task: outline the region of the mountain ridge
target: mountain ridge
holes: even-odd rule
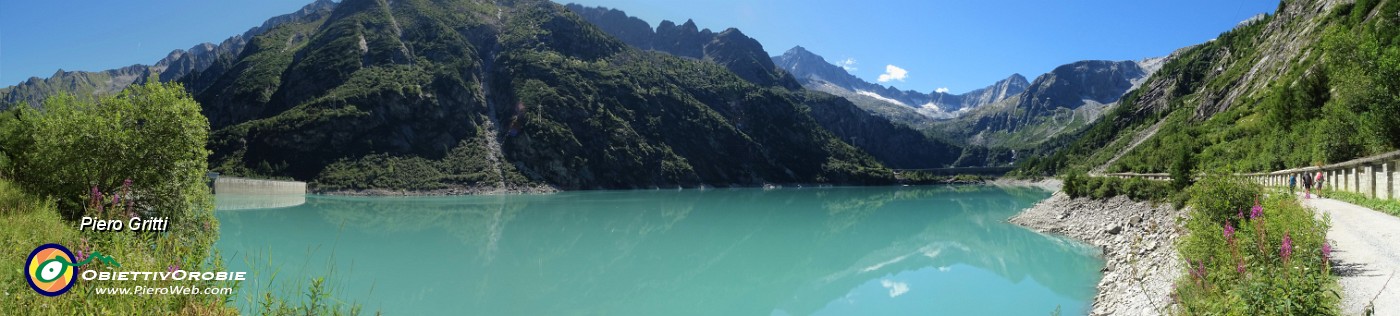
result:
[[[1123,94],[1143,83],[1149,75],[1159,69],[1166,57],[1129,61],[1078,61],[1062,65],[1028,83],[1021,74],[1014,74],[987,87],[956,95],[943,93],[923,94],[912,91],[902,91],[862,80],[798,45],[774,59],[779,66],[794,74],[806,88],[842,96],[870,112],[962,146],[1001,148],[992,152],[999,152],[1011,149],[1029,149],[1058,135],[1071,134],[1096,120],[1105,111],[1114,106]],[[952,112],[944,110],[948,104],[962,104]],[[927,102],[921,106],[913,102]]]
[[[1123,98],[1125,103],[1075,137],[1050,142],[1017,170],[1020,174],[1041,175],[1093,170],[1108,172],[1165,172],[1171,165],[1218,172],[1251,172],[1276,170],[1338,162],[1400,149],[1400,105],[1395,96],[1400,94],[1400,51],[1389,49],[1400,40],[1400,3],[1393,1],[1314,1],[1284,1],[1273,14],[1247,20],[1212,40],[1179,50],[1146,82]]]
[[[653,30],[649,23],[616,9],[568,4],[567,8],[604,31],[638,49],[667,53],[679,57],[711,62],[725,67],[750,82],[762,85],[776,85],[791,90],[803,89],[796,78],[770,58],[758,41],[744,35],[738,29],[730,28],[718,33],[699,28],[692,18],[679,25],[665,19]],[[848,98],[829,98],[819,94],[801,93],[806,96],[804,104],[821,125],[843,140],[871,154],[882,163],[893,168],[918,169],[946,167],[954,163],[965,149],[925,134],[906,125],[872,113],[861,105],[850,102]]]
[[[231,174],[259,174],[309,180],[323,190],[496,188],[515,191],[543,185],[563,189],[624,189],[709,186],[753,186],[771,183],[856,184],[891,183],[893,175],[878,160],[825,127],[864,121],[858,116],[819,122],[811,105],[841,104],[792,88],[762,52],[761,45],[736,30],[702,33],[690,22],[675,27],[688,41],[676,46],[699,56],[684,57],[633,48],[558,4],[545,1],[519,1],[495,4],[466,1],[407,1],[347,0],[322,19],[281,25],[255,38],[240,56],[196,95],[216,129],[210,137],[214,169]]]
[[[59,71],[47,78],[32,77],[12,86],[0,88],[0,111],[21,102],[39,106],[44,99],[55,94],[64,92],[82,95],[100,95],[117,93],[129,85],[143,83],[152,76],[162,82],[182,80],[191,73],[203,71],[216,64],[220,58],[229,58],[240,53],[249,39],[282,24],[307,19],[326,12],[338,4],[330,0],[317,0],[293,12],[266,19],[260,26],[253,27],[243,33],[231,36],[217,44],[207,42],[198,44],[186,49],[176,49],[150,65],[136,64],[120,68],[94,71]]]
[[[856,94],[879,98],[884,101],[913,108],[928,116],[936,118],[951,118],[981,106],[997,102],[1024,91],[1030,84],[1023,75],[1015,74],[986,87],[955,95],[944,92],[923,93],[910,90],[900,90],[891,86],[885,86],[864,81],[829,62],[823,57],[810,51],[799,45],[778,56],[771,57],[779,67],[788,71],[801,83],[809,88],[818,87],[820,91],[837,94]],[[831,89],[832,85],[842,90]]]

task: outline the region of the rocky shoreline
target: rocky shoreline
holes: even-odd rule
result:
[[[1012,178],[1003,177],[988,181],[984,184],[1001,187],[1027,187],[1025,186],[1040,188],[1052,192],[1057,192],[1061,190],[1063,183],[1061,180],[1052,178],[1046,178],[1038,180],[1012,179]]]
[[[1013,223],[1045,233],[1062,235],[1099,247],[1105,260],[1103,277],[1097,286],[1098,293],[1095,297],[1090,315],[1159,315],[1168,313],[1172,284],[1183,269],[1174,244],[1178,237],[1184,233],[1177,224],[1177,219],[1185,215],[1185,211],[1173,209],[1168,203],[1135,202],[1121,196],[1105,200],[1095,200],[1086,198],[1072,199],[1062,192],[1057,192],[1052,196],[1008,220]]]

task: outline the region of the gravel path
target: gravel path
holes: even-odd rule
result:
[[[1400,218],[1348,203],[1330,199],[1313,198],[1300,200],[1306,205],[1314,207],[1321,214],[1330,214],[1332,226],[1326,236],[1334,248],[1333,255],[1336,273],[1341,275],[1340,283],[1343,289],[1342,309],[1345,315],[1361,315],[1366,305],[1374,299],[1376,315],[1400,315],[1400,278],[1387,281],[1400,270]]]

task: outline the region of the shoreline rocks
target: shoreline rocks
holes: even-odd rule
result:
[[[1105,265],[1090,315],[1157,315],[1169,313],[1172,284],[1184,269],[1175,248],[1175,240],[1185,232],[1177,226],[1178,218],[1186,214],[1184,210],[1175,210],[1167,203],[1136,202],[1120,196],[1105,200],[1095,200],[1087,198],[1070,199],[1063,191],[1057,193],[1008,220],[1013,223],[1044,233],[1063,235],[1097,247],[1101,250]]]
[[[1023,187],[1027,186],[1040,188],[1047,191],[1054,192],[1059,192],[1063,186],[1063,182],[1061,180],[1052,178],[1046,178],[1037,180],[1015,179],[1006,177],[1002,177],[986,182],[986,184],[1001,187]]]

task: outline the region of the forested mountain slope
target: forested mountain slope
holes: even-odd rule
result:
[[[1240,171],[1264,171],[1336,162],[1400,148],[1400,24],[1400,1],[1283,1],[1275,14],[1245,23],[1206,43],[1184,49],[1143,85],[1124,98],[1123,103],[1082,133],[1047,142],[1041,152],[1054,152],[1024,163],[1020,171],[1029,174],[1050,174],[1072,169],[1088,170],[1098,168],[1108,171],[1163,172],[1176,163],[1213,170]]]
[[[758,41],[733,28],[718,32],[699,28],[692,19],[678,25],[670,21],[661,21],[654,30],[646,21],[627,15],[621,10],[570,4],[565,6],[607,33],[638,49],[663,52],[680,57],[714,63],[723,66],[753,84],[768,86],[780,86],[794,91],[803,88],[784,66],[775,64]],[[802,92],[800,102],[811,110],[811,115],[818,123],[841,139],[869,153],[882,163],[893,168],[936,168],[952,165],[962,154],[965,149],[925,134],[898,121],[865,111],[845,98],[833,98],[824,93]],[[980,166],[984,161],[967,161]]]
[[[705,61],[635,49],[608,35],[560,5],[545,1],[503,1],[496,5],[474,1],[378,0],[345,0],[323,19],[284,24],[252,39],[244,52],[221,73],[205,77],[212,84],[194,91],[213,127],[211,164],[224,173],[282,176],[315,181],[324,189],[432,189],[474,187],[517,188],[546,185],[567,189],[667,187],[709,185],[756,185],[764,183],[887,183],[892,174],[870,155],[845,142],[817,122],[806,103],[827,102],[784,84],[779,71],[771,77],[732,71],[732,66],[767,61],[744,57],[744,49],[703,46]],[[738,31],[714,35],[741,46],[745,41]]]

